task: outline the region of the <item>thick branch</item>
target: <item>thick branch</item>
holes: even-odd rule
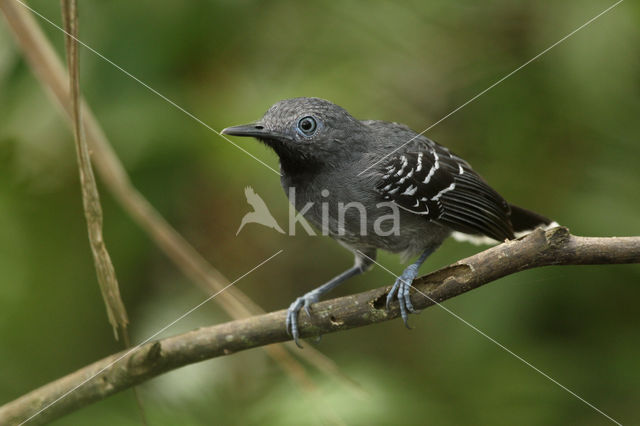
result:
[[[199,329],[183,334],[146,344],[133,350],[112,355],[31,392],[0,408],[0,424],[13,424],[27,419],[73,389],[78,387],[32,419],[33,424],[46,422],[166,372],[186,365],[256,347],[289,340],[284,324],[286,310],[266,314]],[[414,285],[417,291],[412,293],[412,304],[419,309],[423,309],[473,289],[507,275],[530,268],[553,265],[613,264],[640,263],[640,237],[594,238],[571,236],[566,228],[556,228],[546,231],[538,230],[519,240],[509,241],[415,280]],[[388,286],[373,290],[314,304],[312,318],[301,315],[301,336],[308,337],[372,324],[396,318],[400,314],[396,303],[387,312],[384,306]]]

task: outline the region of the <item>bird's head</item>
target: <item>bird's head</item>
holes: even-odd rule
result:
[[[254,137],[272,148],[279,156],[284,170],[307,169],[325,165],[339,166],[341,160],[362,150],[366,140],[366,127],[341,107],[323,99],[302,97],[279,101],[270,108],[259,121],[252,124],[230,127],[223,130],[221,134],[236,136]]]

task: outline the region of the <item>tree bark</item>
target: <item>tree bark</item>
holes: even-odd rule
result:
[[[28,421],[32,424],[42,424],[171,370],[190,364],[252,348],[290,340],[285,328],[285,309],[275,312],[202,328],[140,346],[109,356],[64,377],[52,382],[0,407],[0,424],[7,425]],[[411,299],[415,308],[423,309],[518,271],[549,265],[574,265],[640,263],[640,237],[593,238],[572,236],[566,228],[559,227],[546,231],[538,230],[518,240],[508,241],[415,280]],[[396,318],[400,315],[397,303],[393,303],[389,311],[384,308],[388,286],[365,292],[322,302],[312,305],[312,317],[300,314],[300,333],[303,338],[369,325]]]

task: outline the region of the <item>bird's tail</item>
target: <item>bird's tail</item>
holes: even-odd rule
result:
[[[511,213],[510,218],[515,238],[521,237],[540,227],[546,230],[560,225],[558,223],[536,213],[526,209],[510,204]],[[454,231],[451,235],[457,241],[469,242],[475,245],[489,245],[498,244],[499,242],[485,235],[468,234]]]
[[[512,224],[515,236],[519,237],[528,233],[539,227],[547,228],[558,226],[557,223],[543,216],[531,211],[511,204],[510,206],[511,212],[510,220]]]

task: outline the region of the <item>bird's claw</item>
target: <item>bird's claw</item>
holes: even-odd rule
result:
[[[303,348],[299,341],[298,314],[303,307],[307,315],[311,318],[311,304],[315,303],[319,300],[319,295],[312,291],[298,298],[288,307],[286,318],[286,329],[288,334],[292,336],[296,345],[300,348]]]
[[[418,272],[418,268],[413,265],[407,267],[401,276],[397,278],[386,299],[386,309],[389,310],[391,302],[395,299],[397,299],[399,304],[401,316],[406,327],[410,329],[411,328],[408,323],[408,313],[415,313],[419,312],[414,308],[410,299],[410,293],[411,285]]]

